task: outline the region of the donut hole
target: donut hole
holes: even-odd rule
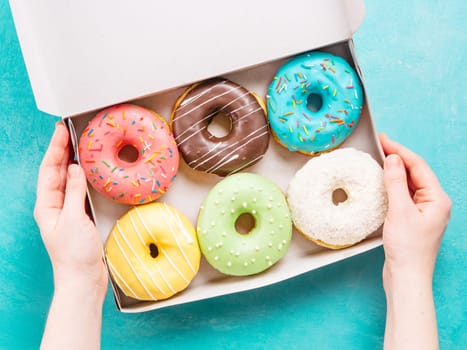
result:
[[[312,93],[308,95],[307,100],[307,105],[306,105],[309,110],[313,112],[317,112],[322,108],[323,102],[322,96],[316,93]]]
[[[154,243],[150,243],[152,244],[149,244],[149,251],[152,258],[156,258],[159,254],[159,251],[157,247]]]
[[[345,202],[348,198],[348,196],[345,190],[341,188],[336,188],[332,193],[332,201],[335,206],[337,206],[341,203]]]
[[[235,228],[238,233],[244,235],[249,234],[255,227],[256,222],[254,217],[249,213],[242,213],[237,219],[235,223]]]
[[[139,153],[136,147],[132,145],[128,144],[119,149],[118,156],[119,159],[128,163],[132,163],[136,162],[139,156]]]
[[[208,132],[213,136],[217,138],[222,138],[226,136],[231,132],[232,128],[232,123],[231,119],[228,115],[221,111],[215,114],[211,119],[207,127]]]

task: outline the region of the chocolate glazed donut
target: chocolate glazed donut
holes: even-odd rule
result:
[[[176,102],[171,118],[171,127],[180,152],[186,163],[193,169],[224,176],[237,172],[258,162],[263,156],[267,149],[269,141],[269,131],[264,107],[256,96],[243,87],[228,80],[217,78],[191,86]],[[226,136],[217,137],[208,132],[208,126],[212,119],[221,112],[231,119],[231,130]]]

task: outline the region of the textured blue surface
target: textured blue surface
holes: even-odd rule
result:
[[[451,222],[442,245],[435,273],[434,289],[441,349],[467,349],[467,282],[466,189],[465,185],[467,164],[465,136],[467,132],[466,33],[465,26],[466,0],[367,0],[367,16],[355,39],[358,55],[364,72],[372,110],[378,128],[423,155],[435,170],[454,203]],[[128,315],[117,313],[110,290],[104,303],[103,348],[169,349],[174,348],[244,348],[299,349],[307,348],[328,349],[374,349],[382,347],[385,311],[385,300],[381,282],[383,252],[381,248],[267,288],[137,315]],[[0,348],[38,348],[52,292],[51,268],[32,215],[38,166],[49,141],[56,119],[38,111],[35,106],[7,1],[0,0],[0,177],[2,181],[0,223]]]

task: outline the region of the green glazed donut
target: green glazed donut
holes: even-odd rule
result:
[[[289,246],[292,234],[292,224],[290,212],[285,198],[280,188],[264,177],[250,173],[241,173],[229,176],[214,186],[208,194],[203,203],[199,213],[197,225],[197,235],[201,250],[209,264],[221,272],[228,275],[243,276],[255,274],[264,271],[274,264],[284,256]],[[247,212],[254,218],[255,223],[251,231],[246,234],[242,234],[237,231],[235,225],[238,218]]]

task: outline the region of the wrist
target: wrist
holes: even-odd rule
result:
[[[65,300],[71,304],[78,304],[84,306],[86,305],[101,308],[104,302],[105,297],[106,293],[106,289],[100,288],[96,288],[96,286],[88,283],[85,281],[74,280],[76,281],[64,281],[55,285],[54,292],[54,299],[58,299]]]
[[[94,299],[99,302],[103,303],[107,290],[107,275],[104,270],[101,274],[96,275],[92,274],[88,275],[80,273],[75,273],[63,271],[60,271],[60,273],[56,272],[54,274],[54,290],[55,294],[68,295],[69,298],[80,299],[84,298],[89,299]],[[102,267],[103,271],[105,268],[103,265]]]
[[[105,297],[105,289],[97,287],[89,278],[83,278],[79,275],[75,275],[68,278],[57,278],[54,274],[55,286],[53,298],[42,341],[41,348],[62,349],[95,349],[99,348],[102,317],[103,304]]]
[[[401,266],[395,267],[389,263],[385,262],[383,269],[383,286],[387,295],[393,293],[394,291],[401,292],[405,290],[410,291],[421,290],[432,290],[432,281],[433,273],[432,269],[426,268],[416,268],[408,266],[402,267]]]
[[[385,349],[438,349],[438,342],[436,323],[436,318],[433,299],[432,286],[432,273],[428,270],[392,268],[394,267],[386,263],[383,270],[383,284],[386,296],[387,307],[385,341]]]

